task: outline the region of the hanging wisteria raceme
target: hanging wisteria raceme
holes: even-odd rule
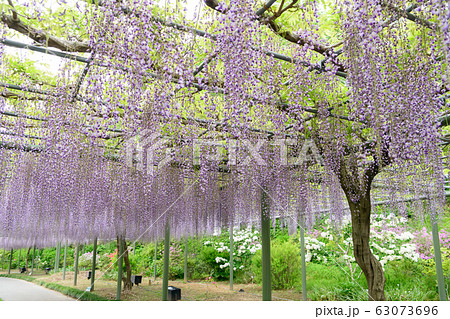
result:
[[[404,28],[406,22],[400,20],[394,28],[385,28],[385,22],[391,13],[389,4],[366,6],[356,2],[353,19],[349,21],[347,43],[353,58],[348,58],[349,80],[352,84],[349,96],[352,101],[352,113],[357,118],[367,122],[372,129],[371,138],[377,143],[376,150],[380,159],[384,144],[390,160],[405,169],[396,170],[398,181],[407,181],[413,170],[420,176],[421,163],[428,165],[431,179],[439,182],[434,192],[442,202],[442,188],[439,184],[442,170],[439,165],[440,152],[437,147],[437,125],[434,119],[438,118],[440,105],[438,98],[440,84],[437,80],[443,72],[442,65],[434,54],[429,55],[429,48],[439,47],[437,32],[419,24],[415,25],[417,34],[413,41],[408,40],[407,33],[398,32],[398,29]]]
[[[438,46],[433,47],[433,49],[436,49],[434,53],[438,57],[437,59],[441,60],[441,54],[445,55],[447,64],[450,63],[450,28],[449,30],[450,22],[450,4],[448,1],[440,0],[433,0],[434,7],[431,11],[432,14],[436,16],[439,23],[437,27],[440,29],[441,33],[442,44]],[[444,91],[447,92],[450,90],[450,71],[447,66],[446,72],[444,69],[442,73],[442,78],[444,86],[445,86]]]

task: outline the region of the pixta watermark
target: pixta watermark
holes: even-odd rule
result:
[[[190,151],[186,158],[194,165],[200,165],[206,161],[223,162],[230,166],[242,167],[254,164],[262,166],[268,166],[267,161],[263,155],[263,151],[269,147],[276,152],[276,165],[285,166],[300,166],[308,162],[323,164],[323,160],[314,141],[310,139],[303,140],[303,141],[290,138],[283,139],[258,139],[254,140],[246,139],[213,140],[209,139],[195,139],[189,142],[192,144],[187,147]],[[167,137],[163,137],[158,133],[152,133],[148,130],[143,130],[142,132],[126,141],[126,164],[130,167],[135,167],[139,171],[144,172],[150,175],[154,175],[159,169],[174,162],[173,149],[173,140]]]

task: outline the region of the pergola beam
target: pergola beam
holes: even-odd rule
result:
[[[12,47],[22,49],[27,49],[35,52],[39,52],[45,54],[47,54],[63,58],[80,62],[85,63],[87,63],[89,59],[79,56],[63,52],[50,49],[46,47],[41,47],[20,42],[7,39],[2,39],[1,42],[2,43],[10,47]]]
[[[152,20],[165,26],[181,31],[186,32],[190,32],[201,37],[209,39],[213,41],[217,41],[217,36],[209,33],[205,31],[194,28],[173,22],[169,22],[161,18],[157,17],[153,17]],[[268,50],[261,51],[266,55],[274,58],[279,60],[291,63],[298,63],[303,66],[312,68],[310,70],[318,70],[321,68],[318,66],[313,66],[307,62],[299,61],[293,58],[280,53],[275,52]],[[122,12],[125,14],[129,14],[133,13],[130,9],[126,8],[121,8]],[[345,72],[338,71],[335,75],[346,78]],[[96,3],[100,6],[104,5],[101,0]],[[91,3],[96,2],[93,0],[85,0],[86,2]],[[252,49],[259,50],[254,48]]]
[[[61,50],[73,52],[85,52],[89,50],[89,43],[80,41],[71,41],[59,38],[49,34],[46,31],[37,29],[32,26],[25,23],[21,20],[16,17],[8,15],[4,13],[0,15],[0,20],[10,28],[22,34],[27,36],[35,41],[39,43],[45,43],[49,46],[60,49]]]
[[[432,23],[415,15],[411,13],[412,9],[409,11],[407,10],[408,8],[405,10],[399,8],[391,4],[384,1],[381,1],[381,5],[393,11],[398,14],[402,17],[418,24],[433,30],[435,27]]]
[[[221,128],[239,128],[253,132],[260,133],[266,133],[269,137],[275,135],[274,132],[262,129],[250,128],[238,125],[228,124],[224,122],[213,121],[209,120],[201,119],[190,117],[182,117],[183,124],[191,124],[193,123],[200,124],[200,127],[207,128],[215,127],[216,129]],[[17,90],[39,94],[46,95],[52,95],[52,93],[47,91],[38,90],[38,89],[22,87],[17,85],[10,84],[0,83],[0,87],[5,87]],[[49,121],[46,119],[32,116],[24,115],[20,115],[13,112],[5,111],[0,111],[0,115],[1,114],[8,116],[17,117],[21,117],[33,120],[42,121]],[[106,129],[109,131],[119,133],[124,133],[124,130],[114,129]],[[317,111],[313,109],[305,109],[305,111],[310,113],[317,114]],[[285,103],[281,103],[282,107],[286,108],[290,106]],[[92,103],[88,100],[84,100],[85,103]],[[71,125],[71,123],[65,122],[65,125]],[[90,128],[92,126],[86,125],[82,126]],[[291,137],[287,135],[283,134],[287,137]]]
[[[47,94],[43,91],[38,89],[22,87],[12,84],[6,84],[0,83],[0,87],[1,86],[13,89],[20,90],[32,93]],[[30,46],[26,44],[15,41],[5,40],[2,42],[6,45],[24,49],[35,49],[39,47]],[[72,55],[68,55],[71,60],[75,59],[80,62],[90,64],[91,60],[89,59]],[[203,90],[206,88],[194,82],[189,85],[199,90]],[[285,110],[289,108],[288,104],[280,101],[278,107]],[[339,115],[340,116],[336,116],[330,113],[330,116],[349,121],[351,120],[348,117]],[[219,93],[226,94],[222,88],[213,87],[208,90],[215,90]],[[156,79],[160,79],[162,77],[157,74],[149,72],[148,75],[149,76]],[[305,108],[304,111],[315,114],[317,114],[318,111],[314,109]],[[75,99],[89,104],[93,101],[89,100],[78,97]],[[108,67],[108,65],[103,63],[99,63],[95,65],[104,67]],[[172,79],[172,83],[178,83],[178,79]],[[48,96],[49,95],[57,97],[57,95],[53,93],[49,92]],[[121,68],[123,71],[128,72],[129,70]],[[41,51],[39,52],[46,53],[45,51]],[[47,54],[54,54],[51,52]],[[85,69],[86,73],[87,71],[86,67]],[[273,52],[270,53],[273,54]]]
[[[258,16],[262,16],[277,0],[270,0],[266,3],[265,3],[263,7],[258,10],[257,10],[255,14]]]

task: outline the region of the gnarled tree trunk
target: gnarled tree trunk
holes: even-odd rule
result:
[[[368,190],[365,195],[358,201],[354,202],[347,197],[350,208],[352,223],[352,235],[355,260],[361,268],[366,278],[368,287],[368,294],[369,301],[381,301],[385,300],[384,288],[385,284],[385,279],[383,270],[381,264],[371,252],[369,243],[370,235],[370,224],[371,208],[370,193]]]
[[[346,156],[342,156],[338,167],[335,167],[335,172],[339,179],[340,184],[345,194],[351,212],[352,228],[352,235],[354,254],[355,259],[365,275],[368,287],[368,301],[385,301],[385,296],[384,292],[385,282],[384,272],[381,264],[375,257],[371,251],[370,246],[371,204],[370,193],[373,179],[379,172],[381,168],[389,165],[390,161],[387,144],[383,144],[380,153],[373,152],[373,156],[374,160],[362,172],[358,158],[357,153],[351,153]],[[324,146],[320,144],[320,140],[316,136],[315,140],[322,154]],[[370,146],[374,149],[374,144]]]
[[[126,240],[125,239],[121,237],[117,237],[117,251],[119,251],[119,240],[123,240],[122,244],[125,250],[124,252],[124,256],[123,256],[126,273],[126,277],[122,277],[123,285],[123,290],[131,290],[132,288],[131,275],[131,265],[130,265],[128,252]]]
[[[124,290],[130,290],[132,289],[131,274],[131,268],[129,260],[129,254],[128,249],[126,249],[124,255],[124,261],[126,272],[126,277],[123,278],[123,284],[124,282],[123,289]],[[125,239],[124,241],[124,245],[123,247],[127,248],[127,245]]]

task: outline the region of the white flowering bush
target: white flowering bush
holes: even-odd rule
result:
[[[372,222],[371,233],[371,244],[372,250],[376,258],[378,258],[383,266],[390,261],[408,259],[412,261],[417,262],[419,258],[416,245],[410,241],[416,237],[407,230],[406,219],[402,217],[398,217],[393,214],[390,214],[386,216],[381,215],[375,216]]]
[[[311,237],[305,236],[305,246],[306,252],[305,259],[307,262],[314,261],[322,262],[326,263],[327,261],[326,255],[327,253],[325,249],[326,244],[323,242],[318,240],[318,239]]]
[[[92,265],[93,256],[93,252],[87,252],[79,256],[79,267],[91,267]],[[96,258],[96,262],[98,265],[100,257],[97,253]]]
[[[204,261],[208,262],[213,270],[212,276],[216,278],[228,278],[229,274],[230,260],[230,248],[229,233],[225,232],[221,235],[215,236],[203,242],[204,247],[202,252]],[[234,248],[233,257],[233,270],[238,273],[245,270],[249,267],[249,260],[254,254],[262,248],[261,244],[260,233],[250,227],[243,229],[235,227],[233,231]]]
[[[306,261],[320,263],[331,263],[339,265],[343,264],[347,266],[350,271],[349,276],[353,279],[357,272],[358,267],[353,256],[353,244],[351,234],[351,227],[350,216],[343,219],[341,226],[337,230],[327,218],[323,224],[307,234],[305,237]],[[379,214],[372,217],[371,226],[371,248],[374,255],[380,262],[383,267],[391,261],[398,260],[408,260],[416,262],[419,258],[416,245],[413,241],[416,236],[407,230],[407,219],[402,217],[398,217],[391,213],[388,215]],[[361,275],[360,269],[358,277]]]

